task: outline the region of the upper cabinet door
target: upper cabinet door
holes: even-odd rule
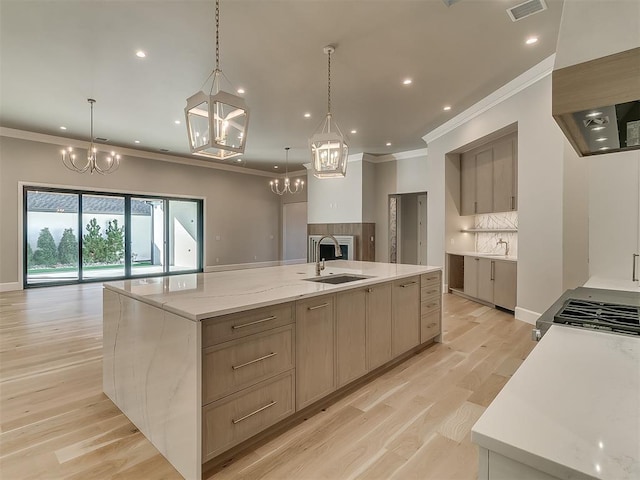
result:
[[[469,153],[461,154],[461,196],[460,207],[462,216],[473,215],[476,213],[476,164],[475,155]]]
[[[513,136],[507,139],[494,144],[493,149],[493,212],[503,212],[515,210],[515,187],[514,183],[515,175],[515,142]]]
[[[493,209],[493,148],[489,147],[488,149],[479,152],[476,156],[476,213],[492,213]]]

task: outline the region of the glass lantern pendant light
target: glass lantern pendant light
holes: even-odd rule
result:
[[[216,31],[215,68],[204,83],[203,88],[211,78],[213,80],[208,95],[203,90],[188,98],[185,113],[189,139],[190,150],[192,154],[220,160],[235,157],[244,153],[249,116],[249,111],[243,98],[221,90],[221,82],[223,78],[230,83],[220,68],[219,39],[219,0],[216,0],[215,13]]]
[[[86,100],[90,103],[90,133],[91,139],[86,158],[81,158],[75,154],[72,147],[62,150],[62,163],[69,169],[81,173],[88,171],[92,174],[96,172],[103,175],[111,173],[118,169],[121,157],[114,152],[112,152],[101,158],[97,149],[94,145],[93,122],[93,106],[96,100],[90,98]]]
[[[328,112],[324,121],[309,140],[312,158],[313,173],[316,178],[345,177],[346,171],[348,152],[348,146],[336,122],[332,119],[331,108],[331,55],[335,50],[334,46],[330,45],[323,48],[324,53],[328,55]]]
[[[285,171],[285,175],[282,187],[277,179],[270,181],[270,184],[272,192],[281,196],[285,194],[285,193],[296,194],[303,191],[304,185],[304,181],[298,178],[295,182],[292,189],[291,184],[288,174],[288,154],[290,147],[285,147],[286,156]]]

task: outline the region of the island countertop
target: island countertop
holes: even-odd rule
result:
[[[315,264],[311,263],[218,272],[177,275],[173,276],[135,279],[105,283],[105,288],[182,316],[194,321],[276,304],[350,289],[437,271],[442,267],[337,260],[327,262],[322,277],[334,274],[351,274],[367,276],[369,278],[336,285],[307,281],[303,279],[315,278]]]
[[[474,426],[472,430],[472,441],[485,448],[558,478],[565,479],[583,478],[628,480],[640,478],[640,339],[634,336],[621,335],[554,325],[547,333]]]

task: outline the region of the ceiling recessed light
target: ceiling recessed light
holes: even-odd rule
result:
[[[140,140],[134,140],[134,143],[139,144],[140,144]]]
[[[140,50],[139,49],[136,53],[136,56],[140,58],[144,58],[146,57],[146,53],[144,51]]]
[[[444,112],[445,111],[447,111],[451,110],[451,106],[447,106],[449,105],[443,107]]]
[[[176,120],[173,122],[177,125],[180,125],[181,123],[181,121],[180,120]]]
[[[304,117],[306,118],[310,118],[311,116],[311,114],[309,113],[304,113]]]
[[[238,94],[244,94],[245,92],[246,91],[242,88],[238,88],[237,91]]]
[[[358,131],[354,129],[353,131],[352,129],[350,133],[352,134],[356,134],[357,132]]]
[[[526,44],[529,45],[531,45],[537,43],[538,41],[538,37],[530,37],[526,40]]]
[[[275,166],[272,168],[277,169],[279,168],[278,165],[273,165]]]
[[[241,158],[237,158],[239,159],[235,160],[239,163],[243,161]]]
[[[586,117],[591,118],[596,117],[602,115],[602,112],[596,111],[586,114]]]
[[[67,127],[65,126],[60,126],[60,129],[63,130],[67,130]]]
[[[601,138],[597,138],[596,141],[598,142],[602,142],[607,140],[609,138],[605,137],[599,137]]]
[[[598,131],[602,130],[606,128],[605,126],[595,126],[597,127],[592,127],[591,130],[594,131]]]
[[[599,149],[599,150],[604,151],[604,150],[608,150],[610,147],[605,146],[600,148]]]
[[[390,146],[393,144],[391,142],[387,142],[386,145],[386,146]]]
[[[403,81],[403,85],[408,85],[412,84],[412,80],[408,78],[404,80]]]

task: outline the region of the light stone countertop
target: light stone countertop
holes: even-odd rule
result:
[[[640,288],[637,283],[630,280],[608,278],[597,276],[592,276],[584,285],[584,287],[611,290],[630,291],[640,293]]]
[[[510,256],[512,255],[507,256],[499,254],[490,253],[484,252],[478,252],[464,251],[460,252],[448,251],[446,253],[450,255],[468,256],[489,258],[491,259],[509,261],[517,262],[517,256]]]
[[[326,268],[321,275],[326,276],[344,273],[369,276],[371,278],[335,285],[302,280],[315,277],[315,264],[311,263],[218,272],[190,274],[161,277],[135,279],[105,283],[105,288],[133,298],[195,321],[199,321],[208,318],[350,289],[441,270],[441,267],[336,260],[326,262]]]
[[[589,478],[619,480],[635,480],[640,478],[640,338],[636,337],[553,325],[491,404],[472,429],[472,441],[483,447],[561,479]]]

